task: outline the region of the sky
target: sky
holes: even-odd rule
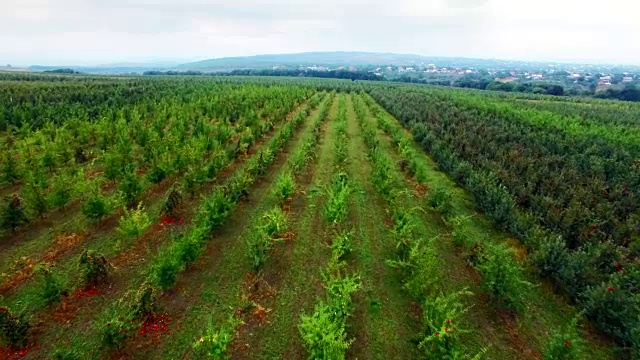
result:
[[[301,0],[0,0],[0,65],[91,65],[130,62],[186,62],[220,57],[317,51],[374,51],[424,55],[544,61],[559,61],[640,65],[640,2],[635,0]]]

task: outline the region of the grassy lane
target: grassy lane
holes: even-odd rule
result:
[[[137,289],[144,280],[149,268],[162,252],[170,246],[163,245],[154,249],[145,249],[145,255],[129,265],[124,272],[122,268],[116,269],[116,273],[110,277],[111,282],[100,288],[98,296],[89,296],[71,297],[72,308],[68,310],[65,300],[54,313],[49,316],[51,324],[37,333],[44,332],[44,341],[48,346],[53,344],[53,338],[61,338],[66,340],[54,344],[58,347],[67,349],[72,348],[74,352],[82,354],[99,345],[100,338],[97,323],[117,307],[118,301],[113,301],[115,297],[127,290]],[[238,169],[235,173],[243,171],[259,156],[256,154],[241,162],[245,165]],[[177,239],[179,233],[168,232],[167,238]],[[274,142],[282,130],[271,138],[264,146]],[[67,319],[68,311],[72,313],[71,319]],[[223,177],[232,174],[223,172]],[[172,289],[166,293],[173,293]],[[106,304],[111,300],[111,305]],[[259,186],[259,182],[254,185]]]
[[[322,205],[325,201],[325,197],[319,190],[321,185],[328,184],[333,173],[333,164],[335,156],[335,144],[336,128],[334,119],[337,115],[337,106],[342,95],[337,95],[329,114],[329,119],[321,136],[316,165],[308,170],[307,179],[302,181],[312,185],[307,192],[307,198],[296,204],[292,204],[299,213],[298,219],[290,225],[290,229],[297,235],[295,241],[288,244],[284,250],[289,263],[283,275],[282,285],[269,316],[269,323],[256,331],[254,336],[261,338],[258,349],[251,349],[249,354],[255,354],[252,359],[305,359],[307,355],[299,336],[298,325],[301,313],[310,313],[313,309],[316,300],[324,291],[320,277],[320,271],[326,264],[330,251],[329,246],[330,236],[325,227],[325,221],[322,215]]]
[[[272,194],[277,180],[284,170],[289,170],[284,164],[313,130],[314,120],[321,114],[325,101],[319,109],[311,113],[300,131],[277,157],[267,175],[259,183],[254,191],[250,192],[248,200],[236,213],[226,226],[216,234],[212,244],[207,250],[201,262],[182,276],[176,287],[176,293],[160,298],[159,307],[171,312],[173,332],[157,346],[146,349],[129,349],[133,353],[128,355],[138,358],[155,358],[161,356],[168,358],[180,358],[186,355],[191,358],[197,358],[198,354],[191,353],[191,349],[196,340],[203,336],[210,326],[213,330],[229,326],[229,317],[241,317],[246,310],[254,310],[262,306],[260,298],[253,298],[254,294],[270,293],[273,288],[269,280],[252,272],[252,265],[247,244],[247,238],[266,211],[273,209],[279,200]],[[295,241],[295,239],[288,239],[284,241]],[[267,262],[271,261],[271,254]]]
[[[315,154],[324,135],[324,131],[332,106],[329,106],[313,120],[313,130],[307,134],[300,144],[296,146],[297,150],[288,160],[283,171],[286,174],[290,173],[295,175],[295,193],[284,202],[277,196],[275,200],[284,211],[287,219],[287,234],[284,244],[277,244],[270,250],[266,264],[259,269],[257,274],[245,287],[242,296],[248,298],[252,304],[243,318],[244,323],[234,337],[234,341],[231,345],[233,359],[254,359],[261,356],[266,335],[265,331],[270,331],[270,322],[272,317],[282,315],[272,311],[282,289],[286,286],[285,277],[290,269],[291,258],[293,245],[301,236],[289,230],[294,229],[301,220],[302,213],[307,204],[307,195],[310,191],[313,172],[313,167],[316,163],[317,158]],[[255,230],[249,237],[255,235]],[[277,189],[283,189],[280,185]]]
[[[348,146],[350,160],[348,169],[353,181],[354,191],[352,209],[352,215],[346,222],[354,228],[354,258],[351,263],[361,277],[363,290],[354,294],[354,299],[356,311],[351,322],[352,326],[351,331],[356,339],[348,355],[353,358],[368,359],[388,359],[391,355],[395,358],[408,359],[417,357],[415,346],[411,342],[412,337],[419,331],[419,322],[411,312],[412,303],[409,296],[402,290],[398,277],[384,261],[393,257],[395,246],[385,222],[387,217],[385,205],[371,184],[371,166],[366,155],[366,148],[356,118],[350,95],[347,102],[348,133],[351,140]]]
[[[466,258],[470,254],[464,248],[455,245],[451,235],[452,230],[437,211],[429,211],[422,216],[438,224],[446,234],[436,243],[438,255],[448,264],[443,269],[445,278],[450,280],[442,284],[444,292],[454,292],[464,288],[471,290],[475,294],[468,299],[468,304],[473,306],[473,310],[468,312],[465,317],[465,327],[472,331],[465,335],[467,343],[473,348],[480,349],[490,343],[486,356],[493,359],[510,358],[528,359],[541,357],[544,349],[553,332],[563,330],[577,314],[576,309],[570,306],[560,297],[553,294],[546,284],[541,284],[537,277],[529,275],[527,280],[541,285],[528,288],[522,295],[526,310],[518,314],[503,309],[483,290],[480,274],[470,266]],[[382,126],[381,121],[369,112],[371,120],[384,130],[395,129],[381,134],[387,144],[396,163],[408,164],[413,162],[418,170],[412,176],[408,170],[410,166],[405,166],[403,172],[407,182],[413,183],[418,197],[423,197],[423,207],[430,192],[443,190],[450,194],[451,210],[450,218],[456,217],[468,219],[464,222],[466,235],[480,241],[502,243],[512,248],[517,259],[524,259],[526,254],[517,241],[493,226],[475,207],[472,199],[465,190],[460,188],[444,173],[439,171],[433,160],[412,141],[412,136],[397,121],[383,111],[389,125]],[[588,331],[583,331],[583,346],[586,354],[591,354],[600,359],[612,358],[611,345],[593,337]],[[417,156],[407,156],[408,151],[400,152],[398,145],[400,138],[412,147],[410,151]],[[368,106],[379,106],[370,102]]]

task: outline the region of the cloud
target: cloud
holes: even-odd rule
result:
[[[633,19],[640,9],[638,3],[625,0],[610,0],[603,2],[572,0],[329,0],[321,1],[299,0],[218,0],[206,2],[197,0],[4,0],[0,17],[0,63],[89,64],[156,59],[194,60],[225,56],[307,51],[352,50],[397,52],[429,55],[532,59],[577,59],[603,61],[640,62],[640,43],[635,42],[634,35],[640,33],[640,23]]]

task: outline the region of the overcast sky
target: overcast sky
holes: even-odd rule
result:
[[[78,65],[169,60],[188,61],[220,57],[292,52],[348,50],[406,53],[434,56],[457,56],[506,59],[622,63],[640,65],[640,2],[634,0],[313,0],[0,0],[0,63],[20,65]]]

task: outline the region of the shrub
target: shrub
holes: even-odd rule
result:
[[[348,213],[348,199],[351,191],[348,184],[347,175],[344,173],[337,173],[334,178],[331,184],[327,189],[328,198],[324,207],[325,216],[330,223],[335,224],[343,222],[346,218]]]
[[[85,250],[81,256],[79,261],[80,269],[84,282],[87,285],[97,284],[105,280],[109,273],[110,264],[107,261],[105,257],[91,250]]]
[[[118,184],[118,188],[121,194],[122,199],[127,206],[133,206],[137,201],[138,196],[142,193],[142,185],[140,180],[136,174],[135,169],[130,169],[124,173],[123,177]]]
[[[119,350],[123,348],[127,339],[133,335],[135,331],[135,326],[125,319],[119,317],[115,317],[104,324],[101,329],[101,339],[103,348],[110,350]]]
[[[0,308],[0,336],[5,343],[14,347],[19,348],[26,347],[28,344],[28,335],[30,327],[30,324],[19,316],[14,315],[6,308]]]
[[[612,275],[608,284],[603,283],[602,285],[588,287],[581,297],[581,304],[584,308],[586,317],[591,320],[598,329],[612,336],[626,346],[635,346],[638,352],[638,338],[634,336],[640,331],[640,302],[637,298],[637,290],[627,288],[631,282],[622,274],[618,273]]]
[[[48,210],[49,205],[46,197],[45,190],[46,183],[38,181],[32,178],[27,183],[24,191],[24,195],[26,202],[29,206],[30,210],[36,214],[37,216],[42,217]]]
[[[51,268],[49,264],[39,264],[35,270],[41,278],[40,295],[44,301],[46,305],[52,304],[58,301],[64,291],[61,281],[59,278]]]
[[[132,318],[143,320],[154,316],[158,309],[156,301],[157,295],[156,289],[149,283],[144,282],[134,295],[133,301],[130,306],[130,313]]]
[[[338,259],[341,259],[348,255],[352,250],[351,239],[351,233],[346,232],[342,232],[333,238],[333,241],[331,246],[332,252]]]
[[[301,321],[298,327],[305,346],[311,359],[344,359],[346,352],[352,344],[353,340],[347,340],[347,336],[343,321],[337,318],[331,307],[323,303],[319,303],[316,307],[314,312],[311,316],[301,315]]]
[[[268,252],[272,246],[273,240],[265,233],[261,230],[257,230],[248,237],[249,255],[253,270],[256,272],[260,271],[266,262],[268,256]]]
[[[6,205],[2,212],[1,217],[1,221],[3,229],[8,229],[12,231],[15,231],[17,227],[28,221],[24,211],[22,199],[15,194],[5,197]]]
[[[20,174],[18,170],[18,165],[13,155],[9,153],[5,153],[3,157],[2,168],[2,178],[5,182],[9,183],[13,183],[20,178]]]
[[[583,342],[578,333],[578,316],[569,323],[563,331],[555,331],[549,338],[543,350],[543,358],[546,360],[574,360],[586,358],[583,352]]]
[[[166,178],[167,174],[167,171],[161,167],[157,165],[152,168],[152,170],[148,173],[147,178],[152,184],[157,184],[159,183]]]
[[[163,213],[169,216],[173,216],[175,211],[182,202],[182,195],[179,189],[179,185],[175,184],[166,192],[165,199],[162,209]]]
[[[72,181],[69,176],[59,175],[55,177],[53,182],[51,192],[49,196],[49,201],[54,208],[62,208],[70,201],[73,192]]]
[[[205,333],[201,338],[194,343],[193,348],[195,353],[199,356],[214,359],[225,359],[229,358],[227,352],[229,346],[233,340],[234,333],[237,326],[242,323],[241,320],[231,317],[228,323],[217,329],[212,320],[210,322]]]
[[[438,186],[433,189],[430,193],[427,198],[427,204],[432,208],[436,210],[445,219],[450,217],[453,213],[452,194],[449,190],[442,186]]]
[[[178,274],[182,268],[182,265],[179,259],[179,254],[173,249],[170,250],[161,254],[157,262],[153,266],[151,270],[151,276],[153,284],[164,290],[168,290],[174,286],[176,282]]]
[[[496,299],[500,300],[506,306],[514,310],[521,310],[523,297],[526,288],[532,285],[524,279],[521,267],[516,263],[511,250],[506,246],[501,244],[495,245],[488,245],[484,254],[484,258],[479,261],[477,268],[482,278],[482,284],[485,290]]]
[[[277,207],[275,207],[264,214],[262,218],[259,226],[268,236],[273,237],[284,232],[287,227],[287,220],[285,215],[281,209]]]
[[[275,186],[273,192],[276,197],[280,203],[284,202],[294,193],[295,189],[295,179],[293,174],[289,171],[285,171],[277,178]]]
[[[214,191],[211,197],[206,199],[204,205],[204,214],[209,222],[209,226],[211,229],[215,229],[224,223],[230,214],[234,204],[226,195],[223,189],[219,188]]]
[[[138,238],[150,224],[147,214],[145,213],[141,201],[135,210],[124,209],[124,214],[121,218],[117,230],[118,232],[124,235]]]
[[[95,191],[87,200],[82,207],[82,214],[90,220],[97,221],[101,219],[108,214],[108,206],[107,201],[99,192]]]
[[[433,298],[426,299],[423,303],[423,313],[424,335],[419,344],[419,348],[424,349],[426,357],[436,359],[458,359],[463,358],[464,352],[459,342],[458,336],[461,331],[458,327],[459,320],[467,310],[461,302],[461,297],[472,295],[469,291],[465,290],[447,295],[439,295]]]

